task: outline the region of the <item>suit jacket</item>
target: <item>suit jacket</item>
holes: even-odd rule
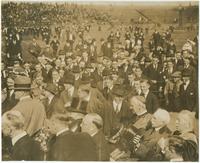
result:
[[[97,133],[92,137],[96,145],[97,151],[98,161],[109,161],[110,154],[109,151],[108,143],[106,139],[105,140],[105,136],[102,131],[103,130],[99,130],[98,133]]]
[[[197,77],[198,73],[197,75],[196,71],[194,67],[190,65],[188,68],[183,68],[182,73],[186,71],[187,72],[190,74],[191,81],[196,82],[197,81]]]
[[[132,113],[129,108],[129,106],[127,102],[125,101],[122,102],[121,110],[117,113],[114,111],[113,102],[114,101],[110,101],[109,104],[109,108],[111,108],[107,111],[109,111],[108,117],[109,115],[110,131],[111,136],[115,135],[118,131],[120,128],[122,124],[127,125],[131,122],[133,114]]]
[[[50,118],[53,114],[57,112],[62,113],[64,113],[65,112],[64,103],[60,98],[60,97],[59,95],[55,95],[51,101],[49,105],[48,100],[48,98],[43,101],[43,103],[45,107],[47,118]]]
[[[52,161],[97,161],[97,155],[96,146],[92,138],[89,134],[86,133],[82,133],[76,132],[67,131],[56,137],[49,142],[49,150],[47,154],[47,160]]]
[[[43,154],[40,148],[40,145],[29,136],[27,135],[25,135],[25,136],[19,139],[14,145],[12,149],[12,153],[11,156],[12,160],[21,161],[23,160],[28,161],[36,161],[43,160]]]
[[[146,131],[143,134],[143,138],[142,138],[140,147],[137,149],[134,156],[137,158],[139,158],[140,161],[147,161],[149,158],[146,157],[150,155],[148,154],[151,153],[154,148],[161,137],[166,137],[171,134],[171,132],[167,127],[167,126],[162,127],[162,128],[157,131],[155,131],[155,129],[150,126],[151,127],[147,127]],[[151,155],[151,157],[155,157],[153,156]],[[153,152],[155,152],[154,150]]]
[[[42,128],[44,124],[46,117],[45,109],[43,105],[39,100],[35,99],[33,99],[29,97],[30,98],[23,99],[18,102],[16,106],[12,108],[12,110],[16,110],[20,112],[24,115],[25,119],[25,124],[24,128],[26,132],[30,135],[32,135]]]
[[[159,103],[157,98],[150,90],[147,96],[145,101],[146,107],[148,113],[153,114],[158,108],[159,107]]]
[[[185,91],[184,89],[184,85],[183,83],[180,87],[180,94],[181,108],[183,109],[187,109],[191,111],[193,111],[197,104],[197,89],[195,85],[195,84],[190,82]]]

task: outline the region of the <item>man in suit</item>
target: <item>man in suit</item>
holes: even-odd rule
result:
[[[2,118],[2,127],[3,133],[6,137],[7,136],[11,137],[11,140],[12,144],[10,160],[20,161],[24,160],[25,161],[36,161],[43,160],[43,154],[40,148],[40,145],[31,138],[23,128],[24,128],[26,122],[24,117],[23,116],[19,111],[15,110],[12,110],[5,113],[4,114]]]
[[[67,107],[71,106],[71,103],[73,98],[77,93],[77,88],[75,88],[74,84],[75,78],[73,74],[69,74],[67,75],[66,75],[62,78],[61,79],[59,82],[64,85],[65,89],[60,93],[60,97],[63,102],[65,107]]]
[[[145,99],[146,108],[148,112],[148,113],[152,114],[158,109],[159,105],[157,97],[149,90],[150,86],[149,82],[147,81],[149,80],[143,80],[141,81],[141,85],[142,95],[143,95]]]
[[[140,161],[151,160],[158,160],[158,159],[163,156],[158,156],[160,152],[159,151],[155,151],[155,147],[157,143],[162,137],[166,137],[171,134],[171,132],[168,128],[167,126],[170,121],[170,116],[168,112],[166,110],[162,109],[158,109],[152,116],[152,119],[149,121],[151,122],[149,126],[147,126],[146,130],[142,133],[141,131],[140,135],[142,137],[141,139],[137,137],[134,138],[133,141],[135,145],[135,149],[134,156],[135,158],[139,158]]]
[[[133,96],[129,98],[130,107],[131,111],[136,115],[136,117],[133,121],[133,124],[132,125],[138,129],[142,129],[141,128],[145,129],[150,120],[151,120],[152,116],[151,114],[147,112],[145,104],[145,99],[141,96]]]
[[[57,112],[61,113],[65,113],[64,103],[60,98],[59,94],[58,93],[58,89],[55,85],[51,83],[47,83],[46,87],[44,89],[44,95],[46,98],[43,102],[45,107],[47,118],[49,118],[54,114]]]
[[[159,87],[162,86],[163,83],[161,74],[160,73],[162,68],[161,67],[159,63],[159,59],[156,57],[155,56],[152,60],[152,64],[148,66],[147,70],[145,71],[146,73],[145,75],[150,79],[152,84],[151,85],[151,90],[157,94],[158,94]]]
[[[190,79],[192,82],[196,82],[197,80],[197,74],[195,68],[191,65],[191,61],[190,58],[186,57],[185,59],[184,57],[184,66],[182,72],[182,73],[186,73],[185,72],[189,74],[190,74]]]
[[[131,121],[132,117],[132,113],[129,108],[129,105],[125,99],[125,97],[127,94],[127,93],[122,85],[114,85],[114,87],[112,91],[113,97],[113,99],[109,101],[110,109],[109,108],[110,115],[109,113],[110,119],[110,130],[111,128],[110,136],[113,136],[118,132],[122,125],[126,125]]]
[[[40,55],[41,49],[41,48],[36,41],[36,40],[34,37],[31,43],[28,48],[31,55],[35,56],[33,57],[38,57],[39,53]]]
[[[69,118],[62,114],[54,114],[51,118],[49,122],[50,132],[56,136],[51,137],[53,138],[49,141],[49,150],[47,154],[47,160],[52,161],[97,161],[97,157],[96,146],[91,136],[87,133],[73,132],[69,130]]]
[[[29,78],[25,76],[17,76],[14,81],[14,90],[15,98],[20,101],[11,109],[21,112],[24,115],[25,119],[24,129],[30,136],[37,132],[38,131],[42,128],[44,124],[44,119],[45,121],[46,117],[45,109],[42,103],[39,101],[30,97],[31,82],[30,78]]]
[[[196,86],[191,80],[191,75],[189,71],[187,72],[182,73],[183,84],[180,85],[180,95],[181,107],[179,108],[189,110],[191,111],[194,111],[197,106],[197,90]]]
[[[109,161],[109,151],[108,142],[107,142],[104,134],[103,133],[102,129],[103,125],[103,121],[101,117],[98,114],[94,113],[90,113],[86,115],[85,116],[82,120],[81,127],[81,131],[84,132],[88,133],[93,139],[96,145],[98,158],[98,161]]]

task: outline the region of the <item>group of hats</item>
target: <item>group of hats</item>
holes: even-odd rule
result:
[[[174,72],[171,76],[175,78],[188,77],[192,76],[191,75],[189,71],[186,70],[181,73],[180,71],[178,71]]]

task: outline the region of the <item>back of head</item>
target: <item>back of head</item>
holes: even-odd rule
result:
[[[17,130],[23,130],[24,128],[25,119],[21,112],[20,112],[16,110],[13,110],[9,111],[3,114],[2,120],[3,132],[6,130],[4,130],[5,128],[3,127],[8,126],[14,128]],[[6,132],[5,134],[7,135]]]
[[[184,126],[186,130],[188,130],[193,131],[194,127],[194,120],[195,118],[192,112],[188,110],[182,110],[178,115],[178,117],[184,120],[184,124],[186,124]]]
[[[154,114],[154,116],[159,117],[159,119],[163,121],[166,126],[170,121],[170,117],[169,112],[163,109],[159,108]]]

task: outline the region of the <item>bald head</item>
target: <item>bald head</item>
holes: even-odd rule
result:
[[[88,114],[83,118],[81,126],[82,132],[85,132],[91,135],[92,137],[93,135],[93,134],[97,133],[99,129],[100,130],[103,126],[103,121],[101,117],[102,116],[97,115],[99,114],[94,113],[90,113]]]

